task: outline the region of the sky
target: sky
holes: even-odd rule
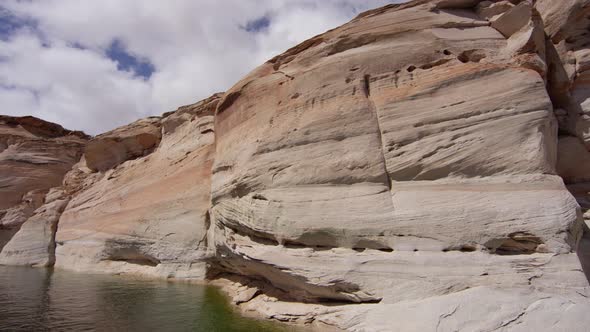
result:
[[[158,115],[205,98],[216,92],[226,91],[243,76],[260,64],[302,41],[346,22],[363,11],[397,1],[387,0],[178,0],[170,1],[118,0],[0,0],[0,114],[19,116],[31,115],[94,135],[101,133],[150,115]]]

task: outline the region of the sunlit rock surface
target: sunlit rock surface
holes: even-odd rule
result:
[[[556,329],[582,331],[590,323],[582,313],[589,309],[587,281],[575,251],[584,229],[580,207],[560,178],[584,180],[589,170],[578,160],[585,160],[583,140],[557,145],[569,112],[556,117],[556,95],[555,76],[555,49],[545,41],[544,15],[529,1],[416,1],[401,5],[391,5],[362,14],[349,23],[300,44],[259,67],[229,90],[218,108],[216,119],[217,149],[212,178],[212,221],[220,274],[228,280],[221,281],[244,310],[287,321],[319,322],[345,329],[363,331],[507,330]],[[245,284],[261,291],[251,301],[244,301],[252,291]],[[299,307],[287,306],[288,301],[306,302]],[[352,303],[340,306],[324,306],[325,302]]]
[[[151,152],[138,157],[134,154],[126,154],[125,161],[116,158],[118,166],[114,166],[111,154],[93,155],[94,163],[101,165],[109,164],[113,167],[105,171],[96,171],[88,166],[88,156],[97,152],[92,148],[86,150],[86,165],[79,165],[77,172],[84,174],[83,187],[71,200],[60,219],[56,240],[56,266],[83,271],[109,271],[115,273],[139,273],[162,277],[189,278],[203,279],[205,274],[205,259],[208,255],[206,234],[209,221],[208,211],[210,199],[210,175],[214,149],[213,113],[219,97],[214,96],[199,103],[181,108],[177,111],[159,118],[142,120],[100,136],[89,142],[89,147],[95,146],[95,141],[124,142],[129,139],[135,144],[141,141],[139,137],[156,128],[161,131],[161,139]],[[159,132],[149,137],[160,137]]]
[[[590,271],[590,235],[584,220],[590,219],[590,162],[586,82],[590,1],[535,1],[420,0],[371,10],[342,26],[312,38],[261,65],[226,92],[158,117],[147,118],[90,139],[80,161],[46,193],[25,186],[12,204],[32,204],[24,225],[0,254],[0,264],[52,265],[75,270],[209,281],[224,288],[237,306],[247,313],[282,321],[355,331],[523,331],[540,330],[587,331],[590,289],[584,270]]]

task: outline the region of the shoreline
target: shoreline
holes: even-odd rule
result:
[[[50,273],[54,271],[60,271],[82,275],[95,275],[102,276],[119,277],[125,280],[132,280],[146,282],[155,282],[190,285],[209,287],[215,288],[223,297],[226,304],[231,311],[244,318],[256,320],[262,322],[276,325],[283,329],[287,329],[294,332],[314,332],[318,331],[337,332],[342,330],[326,325],[310,325],[297,322],[280,320],[280,319],[266,317],[258,311],[254,310],[248,310],[238,303],[234,302],[231,289],[233,282],[228,279],[222,278],[217,278],[210,280],[203,280],[187,278],[168,278],[145,274],[137,273],[116,273],[93,271],[84,271],[55,266],[44,267],[28,266],[0,265],[0,268],[13,268],[43,270],[43,269]]]

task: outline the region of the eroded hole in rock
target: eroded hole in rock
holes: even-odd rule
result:
[[[442,249],[442,252],[452,252],[456,251],[463,252],[474,252],[478,250],[477,246],[469,244],[463,244],[465,245],[449,247]]]
[[[420,69],[426,70],[431,69],[434,67],[440,66],[450,61],[450,59],[440,59],[436,61],[431,63],[426,64],[421,66]]]
[[[460,251],[463,252],[472,252],[476,251],[476,247],[472,245],[463,245],[462,247],[461,245]]]
[[[543,244],[543,242],[540,238],[529,233],[523,232],[514,232],[516,233],[509,234],[508,238],[503,239],[499,239],[492,241],[495,245],[489,248],[491,252],[499,255],[509,255],[532,254],[536,252],[539,245]]]
[[[448,55],[452,55],[452,52],[446,49],[443,51],[443,54]]]
[[[336,248],[340,246],[340,242],[339,235],[331,230],[311,230],[301,235],[299,238],[290,241],[300,244],[302,244],[308,247],[313,248],[320,250],[325,249],[331,249]],[[362,245],[354,245],[354,247],[367,247]]]
[[[469,62],[469,58],[464,54],[462,54],[458,56],[458,60],[462,62],[462,63],[466,63]]]
[[[131,250],[127,251],[129,252],[122,251],[114,255],[109,256],[107,260],[116,261],[123,261],[127,263],[131,264],[154,267],[160,264],[160,261],[154,257]]]
[[[267,199],[264,195],[257,193],[252,196],[253,199],[257,200],[268,201],[268,197]]]
[[[280,242],[273,238],[265,237],[253,234],[254,233],[248,232],[236,232],[239,234],[247,236],[249,239],[260,244],[271,246],[278,246]]]
[[[336,246],[324,245],[307,244],[299,242],[289,241],[284,241],[283,243],[283,247],[290,249],[312,249],[316,251],[320,251],[331,250],[337,247]],[[357,248],[355,249],[360,249],[364,250],[364,248]]]
[[[130,264],[155,267],[161,263],[157,260],[155,260],[143,258],[140,258],[136,259],[111,259],[114,261],[124,261]]]
[[[365,250],[366,249],[377,250],[385,252],[391,252],[394,250],[387,245],[379,241],[366,239],[362,239],[353,244],[353,249],[356,248]]]
[[[351,304],[350,302],[337,299],[329,298],[317,298],[317,303],[335,305],[344,305]],[[368,300],[360,302],[358,303],[367,303],[372,304],[379,303],[383,300],[379,299],[374,299],[372,300]],[[357,303],[355,302],[351,302],[353,303]]]
[[[253,230],[243,226],[236,224],[228,224],[222,223],[222,225],[217,225],[217,227],[223,227],[229,232],[227,237],[229,240],[231,242],[235,241],[234,233],[235,234],[246,237],[251,241],[255,242],[259,244],[270,246],[279,246],[279,241],[271,234],[257,232]],[[231,243],[227,244],[231,246]]]
[[[230,191],[230,195],[235,198],[240,198],[246,196],[250,191],[250,187],[242,183],[237,183],[234,188]]]
[[[105,243],[105,251],[103,260],[118,261],[123,261],[131,264],[156,267],[160,263],[160,260],[153,256],[145,252],[140,243],[112,240],[111,240]]]
[[[282,245],[286,248],[291,249],[300,249],[307,248],[307,246],[303,244],[299,243],[291,242],[286,242]]]
[[[412,65],[410,66],[406,69],[408,73],[409,72],[412,72],[416,70],[417,68],[416,66]]]
[[[464,51],[458,55],[457,59],[463,63],[473,62],[477,63],[479,62],[486,57],[485,53],[484,53],[480,50],[468,50]]]

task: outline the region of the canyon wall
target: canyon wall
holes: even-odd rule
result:
[[[74,183],[82,183],[82,187],[71,200],[60,218],[55,250],[56,266],[83,271],[122,273],[135,273],[168,278],[189,278],[204,279],[206,270],[207,244],[207,234],[209,214],[211,168],[215,146],[213,127],[213,117],[219,96],[214,96],[201,102],[181,108],[176,112],[159,117],[145,119],[96,137],[89,142],[86,149],[85,158],[68,176],[78,179]]]
[[[590,40],[590,0],[552,1],[419,0],[368,11],[342,26],[303,42],[261,65],[225,92],[161,116],[143,119],[73,146],[62,145],[72,156],[53,182],[41,188],[18,184],[8,188],[5,210],[33,200],[20,228],[0,254],[0,264],[47,265],[76,270],[208,281],[224,288],[242,311],[275,320],[355,331],[548,330],[587,331],[590,289],[584,270],[590,271],[590,236],[583,218],[590,219],[590,90],[587,82]],[[43,192],[36,201],[28,194],[32,189]],[[84,157],[79,160],[79,146],[84,146]]]
[[[56,124],[51,123],[32,117],[20,117],[0,116],[0,251],[21,227],[44,202],[44,197],[50,189],[60,185],[64,176],[81,157],[86,141],[88,137],[83,133],[70,131]]]

